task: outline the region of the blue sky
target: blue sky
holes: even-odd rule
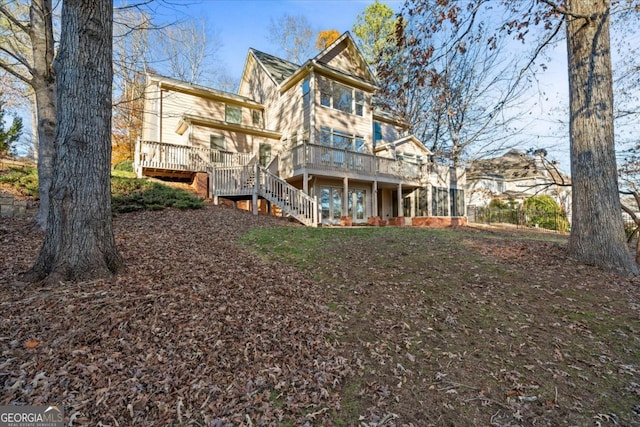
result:
[[[279,55],[278,47],[273,45],[268,39],[268,29],[272,19],[277,19],[286,14],[306,17],[315,33],[324,30],[334,29],[341,33],[351,30],[356,18],[374,0],[292,0],[288,1],[260,0],[193,0],[189,2],[185,1],[175,10],[194,20],[204,19],[208,26],[219,34],[223,45],[217,54],[222,66],[231,77],[240,78],[243,69],[248,49],[253,48],[269,53]],[[565,104],[567,100],[566,54],[561,48],[558,52],[554,52],[547,71],[540,75],[535,89],[531,93],[530,102],[535,104],[531,109],[532,114],[527,114],[523,118],[526,127],[521,135],[523,141],[521,149],[525,150],[534,146],[548,148],[553,157],[561,161],[562,170],[568,171],[568,144],[564,138],[550,136],[556,126],[553,121],[558,118],[558,112],[550,113],[555,106]],[[380,0],[398,12],[402,7],[403,0]]]
[[[295,16],[302,15],[309,21],[314,32],[335,29],[341,33],[351,30],[357,16],[370,4],[375,2],[371,0],[296,0],[286,1],[264,0],[201,0],[196,3],[190,2],[180,9],[188,16],[198,19],[206,16],[206,22],[219,33],[223,43],[219,56],[231,77],[241,76],[248,49],[253,48],[278,55],[277,48],[267,40],[269,26],[272,18],[277,19],[286,14]],[[401,8],[403,1],[399,0],[382,1],[396,11]]]

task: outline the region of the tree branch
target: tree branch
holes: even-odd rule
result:
[[[20,28],[25,34],[29,34],[30,28],[30,26],[24,24],[15,18],[4,6],[0,5],[0,14],[4,15],[9,21]]]
[[[31,79],[22,75],[14,70],[13,68],[1,61],[0,62],[0,69],[2,69],[8,73],[12,75],[18,79],[29,85],[33,84],[32,83]]]
[[[550,0],[538,0],[538,1],[547,5],[551,7],[554,12],[575,18],[580,19],[584,19],[588,22],[592,22],[592,17],[590,16],[575,13],[561,6],[555,2]]]
[[[33,74],[32,69],[32,68],[28,62],[22,57],[14,52],[11,51],[1,46],[0,47],[0,52],[4,52],[5,53],[9,56],[14,59],[21,65],[25,67],[29,72]]]

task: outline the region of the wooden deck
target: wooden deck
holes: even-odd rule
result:
[[[419,184],[424,177],[428,176],[429,166],[423,165],[381,157],[370,154],[305,143],[297,146],[282,155],[280,164],[281,176],[288,178],[304,173],[315,174],[366,180],[383,180],[395,183],[405,183],[415,185]]]
[[[257,200],[261,198],[265,199],[281,208],[284,213],[290,215],[306,225],[317,226],[319,222],[318,202],[303,191],[287,183],[284,179],[310,174],[417,186],[422,185],[430,170],[428,164],[423,165],[380,157],[373,155],[306,143],[297,146],[279,156],[279,177],[258,165],[256,155],[252,153],[239,153],[141,140],[136,146],[135,167],[139,175],[189,176],[200,172],[206,172],[209,178],[210,195],[214,198],[253,199],[254,212],[257,212]]]

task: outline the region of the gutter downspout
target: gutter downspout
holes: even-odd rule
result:
[[[162,138],[163,131],[162,133],[163,119],[163,95],[162,82],[158,82],[159,94],[159,111],[158,132],[158,139],[159,143],[163,143]]]

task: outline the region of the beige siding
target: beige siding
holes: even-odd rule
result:
[[[377,121],[381,124],[382,143],[390,143],[400,138],[402,134],[402,129],[398,126],[393,125],[389,123],[381,121]]]
[[[253,152],[253,136],[242,133],[220,129],[214,129],[202,126],[192,126],[191,136],[191,144],[198,147],[209,148],[211,135],[224,136],[225,138],[225,150],[233,152]]]
[[[259,146],[262,143],[271,144],[273,148],[279,144],[279,140],[261,136],[257,136],[239,132],[213,128],[202,126],[192,126],[191,131],[190,138],[193,146],[208,148],[210,147],[210,135],[225,136],[226,151],[246,153],[251,152],[258,154]]]
[[[284,138],[290,138],[292,135],[301,133],[303,130],[303,122],[304,116],[301,84],[303,83],[300,81],[280,96],[276,105],[277,117],[274,117],[274,126],[282,132]]]
[[[155,110],[153,103],[162,103],[162,116],[160,121],[152,112],[145,120],[144,139],[157,140],[161,137],[157,134],[156,123],[162,122],[162,142],[166,143],[187,145],[195,138],[199,145],[209,146],[209,136],[204,137],[202,129],[194,130],[190,133],[188,131],[181,135],[176,132],[184,115],[192,115],[225,122],[225,112],[227,103],[180,91],[163,89],[161,95],[156,86],[156,90],[149,93],[149,100],[145,101],[149,104],[149,111],[160,111],[157,104]],[[235,132],[225,132],[229,140],[233,141],[232,147],[237,148],[239,152],[251,151],[252,147],[251,141],[245,136]],[[242,108],[242,125],[253,126],[253,109],[228,102],[228,103]]]
[[[158,108],[159,91],[156,85],[149,85],[145,88],[144,103],[144,111],[143,120],[142,139],[144,140],[159,141],[160,137],[158,133],[158,123],[159,119]]]
[[[274,107],[277,102],[279,97],[276,85],[266,73],[262,67],[258,66],[254,58],[251,55],[248,60],[247,69],[244,77],[239,89],[239,95],[249,98],[265,106],[265,111],[264,115],[265,127],[269,129],[278,129],[275,125],[277,117],[277,112]]]
[[[188,94],[175,91],[165,91],[162,97],[163,109],[163,142],[168,143],[180,143],[185,144],[189,143],[187,134],[179,135],[175,132],[184,114],[196,115],[220,120],[224,120],[224,103],[214,101]]]
[[[327,82],[331,79],[323,76],[317,76],[318,84],[315,85],[314,96],[316,106],[315,110],[316,128],[316,132],[319,132],[321,127],[325,126],[337,130],[364,137],[369,152],[372,152],[373,124],[372,119],[372,115],[370,107],[371,103],[371,94],[364,91],[365,105],[362,117],[357,115],[344,112],[334,108],[320,105],[320,89],[321,81]]]
[[[366,79],[369,77],[365,67],[366,66],[361,57],[351,45],[345,39],[324,55],[320,60],[320,62],[351,75]]]
[[[410,154],[418,156],[426,156],[426,153],[412,141],[410,140],[399,144],[396,147],[396,153],[403,153]]]

